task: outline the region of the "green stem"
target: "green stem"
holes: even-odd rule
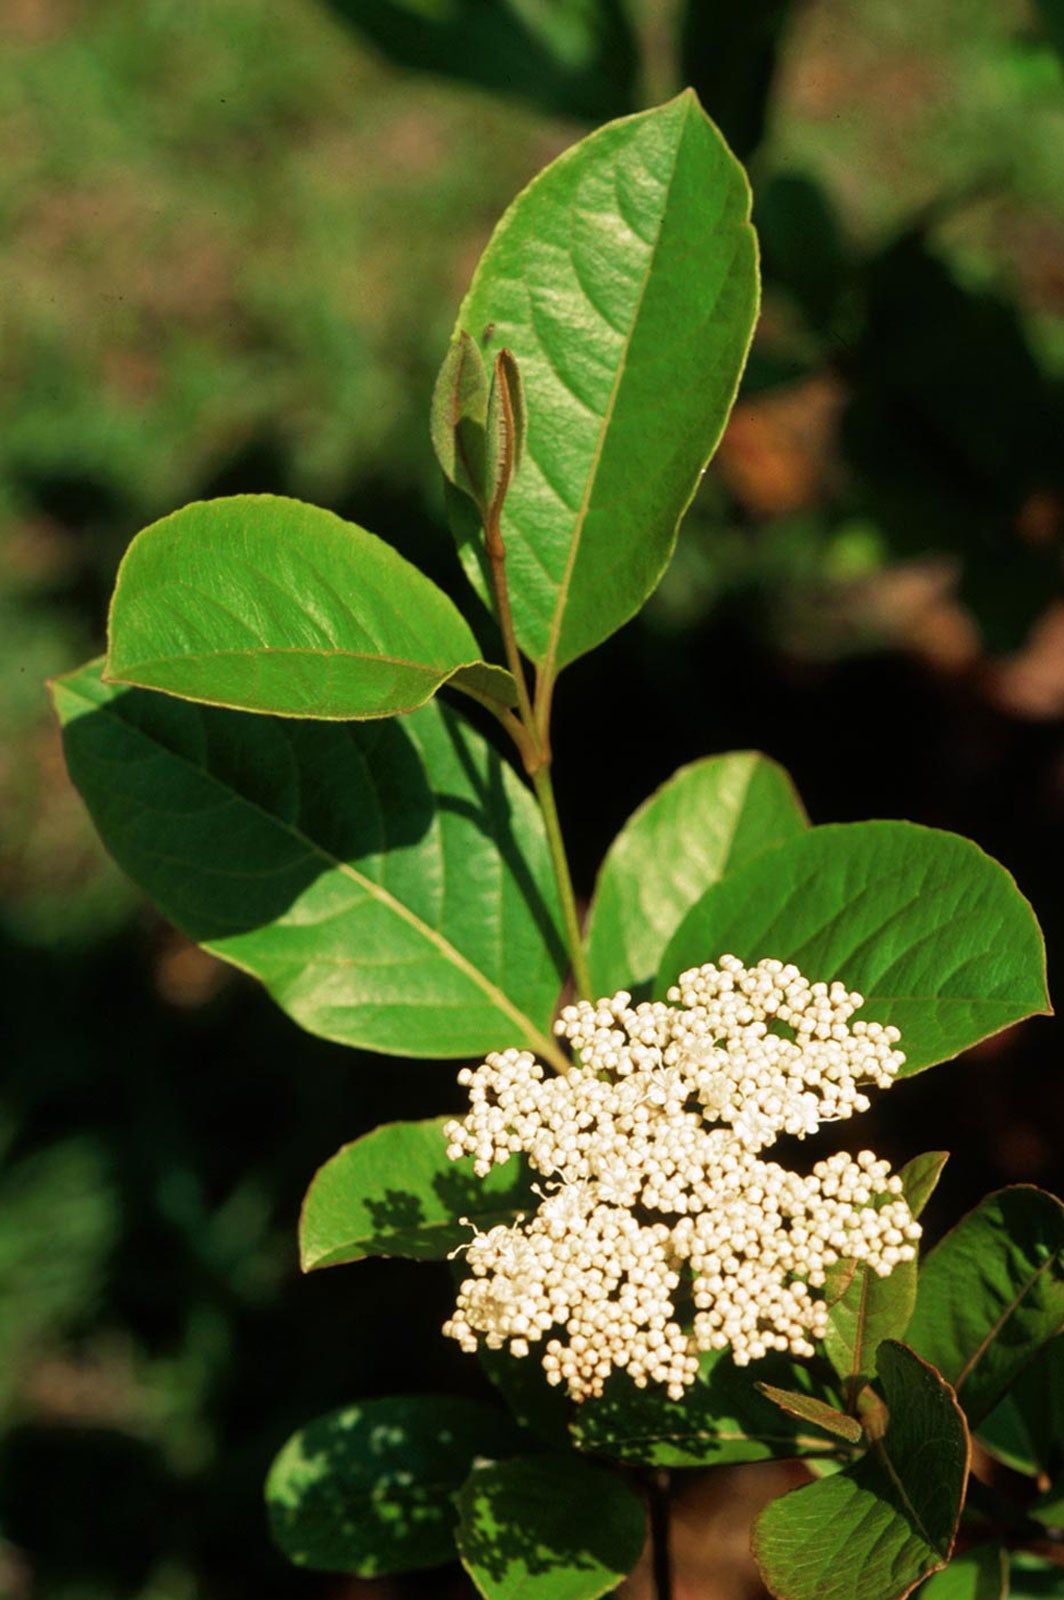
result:
[[[591,999],[591,981],[572,881],[559,820],[549,765],[543,764],[530,775],[544,820],[554,873],[560,896],[574,980],[578,994],[585,999]]]

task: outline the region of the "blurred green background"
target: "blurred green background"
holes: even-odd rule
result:
[[[0,30],[0,939],[3,959],[0,1114],[0,1595],[7,1600],[228,1600],[232,1596],[466,1595],[461,1578],[433,1574],[395,1590],[289,1572],[267,1545],[259,1486],[272,1452],[305,1417],[363,1394],[481,1384],[476,1368],[434,1336],[448,1300],[444,1273],[385,1262],[301,1282],[294,1261],[297,1204],[313,1170],[339,1143],[388,1116],[429,1114],[456,1104],[452,1067],[369,1060],[301,1035],[252,988],[165,928],[106,860],[67,781],[42,682],[99,650],[115,564],[136,529],[192,498],[240,490],[286,491],[331,506],[389,538],[462,597],[427,436],[427,399],[461,293],[494,220],[523,182],[588,127],[693,83],[751,169],[766,281],[764,316],[734,421],[688,521],[673,569],[643,616],[568,676],[559,698],[558,781],[583,894],[613,830],[677,764],[709,750],[756,744],[790,765],[817,821],[897,814],[970,833],[1014,869],[1053,938],[1060,929],[1059,836],[1062,788],[1064,451],[1064,12],[1056,0],[746,0],[257,0],[2,0]],[[858,1135],[890,1156],[937,1145],[958,1149],[930,1221],[939,1231],[984,1190],[1011,1178],[1050,1183],[1063,1103],[1052,1024],[1031,1024],[878,1107]]]

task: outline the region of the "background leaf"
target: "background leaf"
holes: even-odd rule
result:
[[[458,1496],[459,1522],[457,1537],[460,1557],[481,1595],[493,1600],[594,1600],[612,1592],[637,1561],[645,1539],[645,1512],[641,1500],[618,1476],[570,1454],[517,1458],[474,1470]]]
[[[924,1576],[943,1566],[950,1557],[967,1481],[969,1444],[963,1416],[951,1390],[938,1374],[904,1346],[889,1340],[879,1348],[878,1370],[891,1419],[884,1435],[855,1466],[773,1500],[756,1522],[752,1547],[768,1587],[779,1600],[900,1600]]]
[[[1061,1592],[1061,1567],[1040,1558],[1017,1550],[1010,1554],[1009,1600],[1058,1600]]]
[[[539,1202],[531,1192],[525,1163],[516,1156],[481,1179],[474,1175],[472,1157],[449,1161],[443,1131],[447,1118],[386,1124],[341,1148],[316,1174],[305,1197],[300,1220],[301,1264],[306,1271],[382,1255],[436,1261],[473,1236],[470,1228],[458,1218],[467,1218],[483,1232],[499,1223],[511,1223],[519,1212],[534,1209]]]
[[[776,763],[754,752],[740,752],[699,760],[680,769],[633,814],[611,845],[598,877],[587,930],[588,959],[596,995],[611,995],[623,987],[637,993],[651,984],[666,947],[689,908],[715,882],[807,826],[804,810],[788,775]]]
[[[315,1420],[292,1436],[275,1459],[265,1487],[272,1536],[288,1558],[297,1565],[367,1577],[433,1566],[454,1559],[454,1494],[476,1459],[504,1454],[514,1447],[514,1429],[505,1417],[480,1403],[444,1396],[412,1396],[367,1401]]]
[[[911,1345],[951,1382],[971,1424],[975,1427],[993,1408],[1044,1343],[1058,1333],[1064,1320],[1064,1206],[1053,1196],[1031,1186],[1016,1186],[987,1197],[934,1248],[921,1267],[915,1310],[908,1332]]]
[[[571,1431],[579,1449],[642,1465],[666,1467],[691,1467],[775,1458],[788,1458],[833,1451],[832,1443],[799,1420],[782,1412],[755,1388],[755,1370],[736,1368],[728,1351],[704,1353],[696,1381],[680,1402],[670,1401],[660,1385],[638,1390],[624,1374],[609,1379],[602,1397],[575,1408]],[[792,1391],[817,1394],[818,1387],[809,1368],[773,1354],[756,1364],[756,1377]],[[835,1397],[822,1396],[830,1404]]]
[[[672,553],[677,525],[722,434],[743,366],[757,308],[756,249],[746,177],[689,91],[660,108],[610,124],[568,151],[536,178],[507,211],[486,249],[458,317],[458,328],[512,350],[524,375],[529,431],[523,464],[508,493],[503,519],[511,598],[520,644],[549,674],[599,643],[636,612],[657,584]],[[483,596],[491,595],[482,543],[463,525],[458,534],[466,567]]]
[[[795,962],[810,980],[841,980],[864,995],[868,1018],[898,1026],[907,1060],[901,1072],[906,1076],[946,1059],[1025,1016],[1048,1011],[1044,947],[1034,914],[1008,873],[971,842],[949,833],[904,822],[879,821],[812,828],[715,885],[692,907],[666,951],[657,983],[661,994],[681,971],[729,952],[748,962],[768,956]]]
[[[144,529],[130,544],[119,571],[109,619],[108,678],[216,705],[295,716],[334,719],[378,717],[413,710],[451,680],[513,705],[514,687],[506,670],[484,664],[471,629],[443,591],[381,539],[323,509],[276,495],[240,495],[191,504]]]
[[[430,0],[429,5],[412,0],[327,0],[333,10],[396,64],[501,91],[562,114],[598,121],[629,109],[633,101],[637,61],[634,41],[622,0],[566,0],[566,4],[530,7],[519,0],[492,0],[489,6],[474,0]]]
[[[874,1373],[877,1349],[884,1338],[900,1339],[906,1334],[916,1301],[918,1266],[916,1260],[900,1263],[883,1279],[865,1265],[857,1263],[848,1289],[831,1307],[824,1347],[852,1402],[863,1381]],[[914,1217],[919,1217],[937,1182],[949,1154],[937,1150],[914,1158],[900,1171],[905,1196]]]
[[[946,1568],[928,1580],[919,1590],[920,1600],[1005,1600],[1009,1592],[1009,1565],[1007,1551],[998,1544],[983,1544],[954,1557]]]
[[[102,683],[98,666],[89,666],[54,684],[68,767],[106,845],[120,865],[188,936],[262,981],[279,1004],[309,1031],[350,1044],[389,1053],[437,1057],[473,1055],[521,1042],[557,1058],[557,1049],[546,1035],[564,966],[555,895],[541,821],[531,796],[493,749],[453,711],[434,702],[401,721],[338,725],[243,715]]]

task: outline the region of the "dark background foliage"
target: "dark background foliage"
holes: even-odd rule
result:
[[[411,1389],[484,1390],[477,1368],[436,1336],[449,1296],[444,1270],[383,1261],[300,1280],[294,1230],[302,1189],[337,1144],[389,1117],[433,1114],[457,1104],[452,1067],[364,1058],[303,1036],[249,984],[180,942],[108,865],[65,778],[41,682],[99,648],[114,565],[136,528],[189,498],[272,489],[318,500],[385,536],[462,597],[427,439],[427,399],[461,291],[491,225],[518,186],[589,125],[693,81],[752,171],[766,280],[765,312],[740,403],[661,590],[641,618],[566,674],[558,700],[557,781],[582,895],[615,828],[679,764],[709,751],[758,746],[791,768],[815,821],[899,815],[968,833],[1015,872],[1059,953],[1064,613],[1060,603],[1064,104],[1056,9],[1015,0],[753,0],[747,5],[555,1],[531,35],[517,4],[246,0],[218,7],[145,0],[10,0],[0,15],[0,319],[0,938],[4,975],[0,1169],[0,1594],[44,1600],[229,1600],[229,1596],[466,1595],[464,1580],[434,1575],[386,1588],[292,1573],[268,1546],[259,1486],[271,1456],[294,1425],[352,1398]],[[1036,1020],[882,1099],[853,1135],[896,1160],[938,1145],[956,1152],[926,1220],[939,1233],[981,1194],[1009,1179],[1050,1183],[1064,1106],[1054,1025]],[[714,1514],[718,1556],[706,1596],[758,1593],[738,1551],[753,1488],[740,1475]],[[681,1499],[681,1543],[700,1572],[698,1539]]]

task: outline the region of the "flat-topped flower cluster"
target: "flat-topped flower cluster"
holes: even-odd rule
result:
[[[623,1367],[638,1386],[659,1382],[678,1400],[697,1373],[699,1352],[729,1347],[738,1366],[776,1350],[807,1357],[828,1326],[822,1290],[829,1267],[841,1260],[861,1261],[883,1276],[913,1256],[920,1231],[901,1193],[901,1180],[869,1152],[831,1155],[804,1177],[761,1156],[783,1133],[803,1138],[822,1125],[868,1109],[865,1084],[887,1089],[904,1061],[897,1029],[852,1018],[864,1000],[840,983],[811,983],[792,965],[765,959],[749,969],[728,955],[682,975],[665,1002],[633,1004],[629,993],[566,1007],[555,1027],[575,1054],[565,1075],[548,1075],[530,1052],[510,1048],[459,1074],[470,1095],[469,1114],[445,1128],[450,1158],[472,1155],[479,1176],[521,1151],[548,1186],[534,1215],[475,1235],[466,1252],[469,1271],[445,1331],[471,1352],[482,1342],[522,1357],[539,1344],[546,1376],[580,1400],[599,1395],[612,1370]]]

